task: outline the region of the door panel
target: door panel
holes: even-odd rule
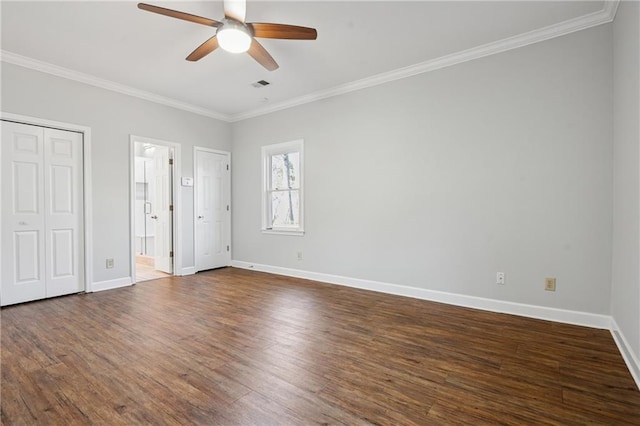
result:
[[[44,225],[44,199],[43,154],[44,140],[42,128],[9,122],[0,121],[2,135],[1,160],[2,192],[2,223],[1,227],[2,237],[2,282],[0,288],[0,303],[4,305],[18,303],[46,297]]]
[[[42,148],[42,139],[41,132],[38,128],[36,132],[32,132],[28,129],[15,130],[11,135],[10,139],[5,140],[7,141],[12,140],[14,147],[13,153],[17,154],[26,154],[39,155]],[[18,124],[16,123],[9,123],[3,122],[8,126],[11,124]]]
[[[196,150],[195,161],[195,174],[196,250],[196,269],[200,271],[230,265],[230,253],[228,249],[230,232],[229,227],[229,212],[226,208],[229,204],[229,172],[227,166],[230,162],[227,154],[215,153],[203,150]]]
[[[225,249],[224,246],[224,227],[222,221],[218,220],[214,225],[215,229],[213,233],[214,249],[214,256],[218,256],[222,254]]]
[[[52,129],[44,129],[44,165],[46,173],[45,182],[45,206],[47,275],[46,296],[51,297],[80,292],[84,289],[84,263],[80,261],[84,250],[82,235],[83,220],[81,203],[83,187],[82,182],[82,134]]]
[[[73,276],[74,272],[74,261],[73,263],[75,249],[74,246],[74,234],[73,229],[60,230],[52,231],[52,245],[51,250],[53,258],[52,263],[53,267],[52,276],[54,278],[68,277]]]
[[[62,213],[73,214],[73,192],[74,187],[73,182],[73,170],[71,167],[61,166],[51,166],[51,184],[50,188],[51,192],[51,213]]]
[[[40,236],[38,231],[19,231],[14,233],[14,244],[15,264],[15,284],[33,283],[40,280],[40,265],[39,254]]]
[[[155,198],[154,213],[152,216],[156,217],[155,230],[155,245],[154,268],[169,274],[173,273],[172,241],[171,181],[170,152],[169,147],[156,145],[154,150]]]
[[[41,165],[37,162],[19,162],[17,161],[12,163],[13,171],[13,186],[12,190],[14,195],[14,212],[17,214],[36,214],[40,213],[40,207],[41,203],[39,183],[40,179],[40,174],[39,169]]]
[[[215,154],[219,157],[214,160],[214,168],[215,172],[214,177],[214,190],[212,195],[213,199],[213,223],[214,257],[217,258],[216,263],[223,263],[226,259],[225,235],[224,230],[225,217],[224,210],[227,206],[224,202],[224,192],[223,183],[225,175],[224,170],[226,167],[226,157],[219,154]]]

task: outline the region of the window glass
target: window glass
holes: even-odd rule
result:
[[[303,199],[303,141],[295,141],[287,143],[266,146],[262,147],[263,168],[263,231],[280,233],[278,232],[301,235],[303,231],[302,223]]]

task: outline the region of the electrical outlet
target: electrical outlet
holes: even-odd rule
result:
[[[106,268],[109,269],[110,269],[114,267],[114,260],[113,258],[110,258],[106,259]]]
[[[556,279],[553,277],[548,277],[546,278],[545,279],[545,290],[548,291],[556,291]]]
[[[302,251],[298,251],[297,254],[297,260],[303,260],[303,253]]]
[[[496,284],[503,285],[505,284],[505,273],[503,272],[497,272],[496,277]]]

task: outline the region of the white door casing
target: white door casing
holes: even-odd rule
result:
[[[152,208],[153,215],[152,216],[155,220],[155,245],[154,268],[167,273],[173,273],[172,244],[172,219],[171,180],[170,153],[169,147],[157,145],[154,151],[154,158],[155,202]]]
[[[195,216],[195,250],[196,270],[199,271],[226,266],[230,265],[230,173],[229,169],[230,157],[229,153],[223,153],[201,148],[194,148],[195,186],[194,190]]]
[[[84,291],[83,202],[82,172],[83,162],[83,142],[81,133],[49,129],[25,124],[2,121],[2,267],[1,304],[6,305]]]
[[[130,207],[130,224],[131,228],[130,241],[130,256],[131,282],[136,283],[136,254],[135,243],[136,239],[135,206],[136,191],[135,180],[135,164],[136,152],[135,147],[137,143],[148,144],[159,146],[167,147],[173,155],[172,178],[170,182],[172,202],[174,206],[171,216],[171,222],[170,229],[174,255],[172,259],[172,275],[182,275],[193,273],[193,267],[189,268],[183,268],[182,263],[182,244],[181,203],[182,198],[180,188],[177,183],[180,179],[174,176],[181,176],[181,144],[176,142],[167,141],[158,139],[134,135],[130,135]],[[158,232],[156,229],[154,239],[157,238]]]

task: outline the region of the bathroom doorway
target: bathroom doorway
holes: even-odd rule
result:
[[[135,141],[133,149],[134,155],[134,198],[133,215],[135,266],[135,282],[167,277],[174,274],[173,257],[173,171],[174,149],[169,146],[145,142]]]

